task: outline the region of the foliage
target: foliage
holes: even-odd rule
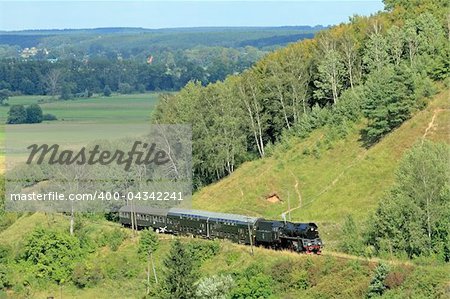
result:
[[[11,95],[11,92],[7,89],[0,89],[0,105],[5,105],[7,103],[8,99]]]
[[[235,284],[233,279],[231,275],[214,275],[210,277],[205,277],[198,282],[196,293],[196,298],[203,299],[226,299],[229,295]]]
[[[379,264],[375,269],[375,273],[370,283],[368,290],[367,297],[370,298],[376,297],[383,294],[386,289],[386,286],[384,281],[389,272],[389,268],[387,265],[383,264]]]
[[[342,251],[349,254],[359,255],[363,253],[363,242],[360,235],[360,231],[353,218],[350,214],[345,219],[345,221],[343,225],[342,232],[340,240],[340,244],[339,246]]]
[[[409,118],[413,107],[413,103],[411,97],[412,92],[405,83],[406,77],[399,73],[399,71],[390,66],[382,67],[378,70],[374,70],[366,81],[364,94],[365,98],[363,106],[363,112],[369,122],[364,132],[364,137],[366,144],[370,145],[378,141],[383,136],[398,126],[404,121]]]
[[[87,263],[79,263],[75,265],[71,278],[73,282],[77,287],[82,288],[95,286],[97,284],[102,280],[104,276],[100,267],[96,265],[92,265]]]
[[[212,258],[213,256],[217,255],[220,249],[220,245],[217,241],[209,242],[194,241],[187,244],[186,245],[186,249],[193,260],[194,261],[194,265],[199,266],[205,261],[208,259]]]
[[[42,120],[45,121],[53,121],[57,120],[57,117],[55,115],[48,113],[42,115]]]
[[[195,282],[197,278],[197,273],[196,273],[193,261],[185,245],[181,243],[177,238],[172,244],[170,252],[168,256],[164,261],[164,265],[166,269],[162,285],[162,290],[161,297],[168,298],[172,298],[189,299],[194,297],[196,290]]]
[[[1,263],[0,264],[0,291],[4,290],[9,287],[11,286],[10,270],[9,271],[8,265]]]
[[[27,116],[25,107],[22,105],[12,105],[8,113],[8,117],[6,123],[9,124],[21,124],[26,122]]]
[[[43,119],[43,115],[41,107],[37,104],[32,104],[26,108],[26,115],[27,115],[26,119],[26,123],[41,123]]]
[[[138,249],[139,254],[147,258],[147,256],[157,250],[158,246],[159,246],[159,242],[157,234],[151,229],[146,229],[141,232]]]
[[[32,266],[32,270],[37,277],[47,278],[60,283],[69,279],[75,266],[76,261],[80,259],[83,255],[79,242],[77,238],[66,233],[54,230],[48,230],[41,228],[36,228],[27,239],[24,248],[22,256],[25,261],[29,262]]]
[[[111,249],[113,251],[117,251],[120,245],[122,244],[126,237],[126,233],[121,229],[120,228],[116,228],[111,231],[105,232],[104,233],[101,238],[100,243],[104,245],[108,245]]]
[[[111,90],[109,86],[110,85],[105,85],[104,89],[103,90],[103,95],[107,97],[111,96],[112,91]]]
[[[249,277],[243,277],[237,281],[237,286],[232,292],[231,298],[236,299],[253,299],[268,298],[274,293],[272,288],[273,282],[270,276],[260,273],[259,273]]]
[[[449,245],[450,233],[450,193],[449,185],[450,171],[448,167],[450,160],[448,153],[450,149],[448,145],[426,141],[416,145],[404,157],[396,174],[396,184],[386,196],[381,200],[373,218],[370,223],[368,234],[368,242],[376,247],[378,251],[388,253],[400,254],[404,252],[410,258],[424,255],[428,256],[434,254],[441,260],[450,261],[450,250]]]

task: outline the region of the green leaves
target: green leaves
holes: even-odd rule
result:
[[[378,251],[398,255],[404,253],[411,258],[419,256],[437,254],[442,261],[450,261],[450,194],[449,190],[450,172],[450,166],[449,146],[445,144],[437,144],[427,141],[417,145],[405,156],[397,173],[396,185],[392,189],[380,203],[370,224],[369,233],[369,242],[375,246]]]
[[[152,253],[156,251],[159,246],[159,242],[157,234],[152,230],[154,229],[146,229],[141,232],[139,243],[138,251],[141,256],[146,258]]]
[[[48,278],[53,280],[59,283],[64,280],[67,280],[70,276],[77,260],[83,256],[83,251],[81,250],[79,242],[77,238],[66,233],[53,230],[46,230],[42,228],[37,228],[26,241],[23,256],[24,260],[30,262],[33,266],[33,271],[37,277]]]

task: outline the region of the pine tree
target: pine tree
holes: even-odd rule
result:
[[[189,299],[195,297],[195,282],[197,278],[197,274],[194,270],[194,266],[192,258],[184,245],[177,239],[172,245],[169,255],[164,262],[166,269],[163,285],[163,289],[166,294],[162,295],[166,298]]]
[[[383,264],[379,264],[375,270],[375,274],[370,283],[368,291],[367,297],[370,298],[376,297],[383,294],[386,288],[384,281],[386,277],[389,272],[389,269],[387,265]]]

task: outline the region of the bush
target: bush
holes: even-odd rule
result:
[[[370,298],[376,297],[382,295],[386,289],[385,280],[389,272],[389,269],[387,265],[383,264],[379,264],[375,269],[375,273],[370,283],[368,290],[367,297]]]
[[[72,271],[77,260],[83,256],[83,251],[81,250],[79,242],[77,238],[66,233],[52,230],[46,230],[42,228],[37,228],[26,240],[24,251],[22,255],[23,260],[28,262],[33,266],[29,268],[35,276],[39,278],[48,278],[57,282],[60,282],[67,279],[72,275]]]
[[[133,92],[133,89],[131,85],[127,83],[119,83],[118,90],[119,93],[124,94],[129,94]]]
[[[190,255],[193,259],[195,264],[199,266],[200,265],[205,261],[210,258],[214,256],[219,252],[220,248],[220,244],[217,242],[210,242],[195,241],[188,243],[186,248]]]
[[[25,107],[22,105],[12,105],[10,108],[8,113],[7,124],[22,124],[26,122],[27,118],[27,113]]]
[[[78,263],[74,268],[72,276],[72,280],[77,287],[81,288],[93,286],[100,282],[104,276],[101,268],[100,267],[82,263]]]
[[[26,123],[41,123],[43,119],[43,115],[41,107],[37,104],[32,104],[26,108],[26,115],[27,113]]]
[[[11,285],[10,278],[8,273],[10,273],[8,267],[5,265],[0,263],[0,291],[2,290],[6,290],[6,288],[11,287]],[[1,299],[1,295],[0,297]]]
[[[273,292],[272,286],[273,284],[271,277],[261,273],[255,275],[248,278],[247,277],[243,278],[238,281],[238,287],[233,290],[231,298],[236,299],[255,299],[268,298],[272,296]]]
[[[48,114],[43,114],[42,119],[44,121],[53,121],[57,120],[57,117],[55,115],[47,113]]]
[[[126,237],[126,233],[121,229],[116,227],[113,231],[105,233],[103,236],[104,240],[103,244],[107,245],[110,247],[112,251],[117,251],[120,246]]]
[[[235,284],[235,283],[231,275],[214,275],[214,276],[201,279],[198,284],[196,292],[196,297],[200,299],[204,298],[205,299],[224,299],[228,297]]]

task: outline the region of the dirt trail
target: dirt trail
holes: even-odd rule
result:
[[[434,129],[438,126],[436,125],[435,124],[435,120],[438,113],[442,111],[442,109],[435,109],[431,120],[428,125],[422,137],[422,143],[423,143],[427,136],[430,130]]]
[[[295,181],[295,183],[294,188],[297,194],[298,198],[298,205],[289,209],[281,214],[282,219],[286,219],[286,215],[293,211],[301,208],[302,206],[302,197],[300,191],[298,187],[299,186],[299,182],[297,178],[293,173],[291,170],[290,173],[293,177]]]

